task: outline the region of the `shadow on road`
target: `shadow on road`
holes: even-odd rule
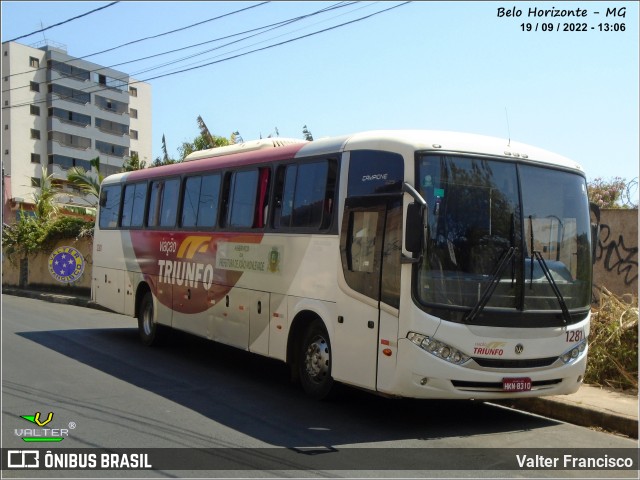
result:
[[[302,447],[345,445],[413,439],[424,440],[526,431],[555,425],[552,421],[478,402],[395,399],[384,398],[358,390],[344,387],[335,399],[323,403],[310,399],[296,386],[290,383],[288,369],[283,363],[185,334],[177,333],[171,345],[163,348],[149,348],[140,344],[136,328],[88,329],[32,332],[22,332],[18,335],[114,377],[177,403],[223,425],[275,446]]]

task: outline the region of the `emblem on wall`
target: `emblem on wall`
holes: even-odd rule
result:
[[[48,261],[48,265],[49,271],[53,278],[59,282],[64,283],[74,283],[82,276],[85,266],[85,262],[81,253],[75,248],[67,246],[62,246],[55,249],[51,254]]]

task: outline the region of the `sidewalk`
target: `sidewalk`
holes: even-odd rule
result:
[[[639,404],[638,397],[611,390],[589,385],[582,385],[578,392],[568,395],[510,400],[503,400],[490,402],[510,407],[515,409],[534,413],[565,422],[592,428],[596,428],[638,439],[638,414]],[[55,303],[61,303],[109,311],[91,301],[88,297],[15,288],[2,288],[2,294],[27,297]]]

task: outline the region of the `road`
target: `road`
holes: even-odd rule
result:
[[[138,340],[135,319],[113,313],[4,295],[2,299],[2,448],[26,448],[22,438],[35,425],[20,417],[29,415],[54,413],[51,422],[45,426],[65,439],[57,444],[29,444],[35,448],[65,449],[170,448],[222,449],[235,464],[227,470],[136,471],[136,477],[191,476],[293,477],[308,476],[495,477],[494,467],[501,476],[572,477],[638,477],[635,471],[547,470],[504,471],[503,456],[549,448],[562,453],[568,449],[618,449],[637,448],[635,441],[482,402],[400,400],[383,398],[345,387],[334,401],[318,402],[307,398],[296,385],[291,385],[285,364],[186,335],[179,335],[171,345],[161,348],[144,347]],[[70,471],[63,476],[88,477],[126,476],[122,470]],[[56,476],[55,471],[4,470],[5,477]],[[488,470],[477,470],[478,461]]]

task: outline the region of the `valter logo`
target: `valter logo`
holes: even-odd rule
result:
[[[54,413],[50,412],[45,418],[39,411],[33,415],[24,415],[19,417],[41,428],[29,428],[15,429],[15,435],[21,437],[24,442],[34,443],[35,442],[62,442],[64,438],[69,436],[69,429],[75,428],[75,423],[69,422],[69,428],[48,428],[47,426],[53,419]]]

